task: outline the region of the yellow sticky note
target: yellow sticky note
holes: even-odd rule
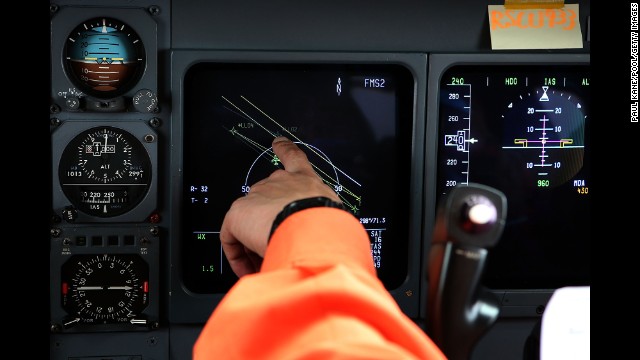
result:
[[[505,7],[511,9],[521,9],[544,8],[562,8],[564,5],[564,0],[505,0]]]
[[[508,9],[503,5],[488,5],[488,12],[492,49],[496,50],[517,49],[553,49],[582,48],[583,44],[579,18],[579,4],[565,4],[563,8],[513,9]]]

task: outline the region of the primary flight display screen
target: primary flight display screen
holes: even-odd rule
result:
[[[444,72],[440,82],[437,191],[440,199],[454,186],[471,182],[480,183],[499,189],[506,194],[508,211],[504,233],[495,248],[490,250],[484,280],[486,286],[496,289],[510,289],[553,288],[576,285],[590,285],[590,153],[590,68],[588,64],[542,65],[486,65],[455,65]]]
[[[389,64],[230,64],[202,62],[190,67],[184,75],[182,227],[181,247],[183,283],[192,293],[225,293],[237,280],[223,254],[219,240],[219,232],[225,214],[234,200],[249,193],[252,185],[282,166],[270,147],[275,136],[285,135],[305,151],[316,172],[339,196],[343,202],[365,227],[371,239],[371,253],[379,277],[389,290],[398,286],[407,278],[409,193],[414,93],[414,81],[410,71],[401,65]]]

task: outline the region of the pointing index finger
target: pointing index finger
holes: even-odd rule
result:
[[[294,143],[284,136],[277,136],[272,143],[272,147],[274,152],[287,171],[292,172],[308,172],[315,173],[312,168],[305,153]]]

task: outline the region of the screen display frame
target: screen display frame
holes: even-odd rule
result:
[[[391,64],[404,66],[413,76],[412,121],[410,128],[411,151],[409,185],[409,193],[418,193],[423,186],[424,142],[424,121],[425,115],[424,102],[416,99],[424,99],[426,95],[426,84],[420,79],[426,79],[427,60],[425,54],[353,53],[323,53],[210,51],[206,50],[174,50],[171,55],[172,79],[172,145],[170,173],[171,179],[171,226],[169,231],[171,239],[179,239],[182,235],[182,217],[184,197],[183,192],[183,184],[184,114],[185,110],[184,91],[184,79],[190,68],[196,64],[207,63],[247,63],[280,65],[285,64],[342,64],[346,65]],[[420,304],[421,270],[421,254],[425,245],[421,234],[421,223],[423,204],[421,197],[410,197],[409,204],[407,270],[407,277],[401,285],[389,291],[402,309],[409,317],[418,317]],[[170,289],[172,296],[171,306],[172,321],[198,323],[207,319],[211,312],[223,297],[225,293],[203,294],[192,293],[184,284],[181,272],[183,262],[180,241],[171,241],[170,256],[171,260]]]
[[[438,169],[438,163],[440,108],[440,91],[442,76],[451,68],[458,65],[481,66],[487,65],[491,66],[522,65],[543,66],[566,65],[590,65],[590,54],[530,54],[520,53],[518,54],[434,54],[429,57],[428,90],[427,104],[426,145],[426,169]],[[528,288],[524,285],[512,288],[502,288],[490,289],[490,291],[497,295],[502,306],[501,315],[507,317],[530,316],[539,316],[555,288]],[[425,236],[429,237],[433,233],[438,197],[437,189],[438,173],[427,173],[425,177]],[[489,248],[489,257],[492,252]]]

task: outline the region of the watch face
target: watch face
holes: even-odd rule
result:
[[[90,324],[134,323],[138,321],[143,321],[141,313],[147,306],[149,302],[149,266],[138,254],[104,254],[102,255],[74,255],[62,266],[62,280],[61,299],[63,307],[76,322]]]

